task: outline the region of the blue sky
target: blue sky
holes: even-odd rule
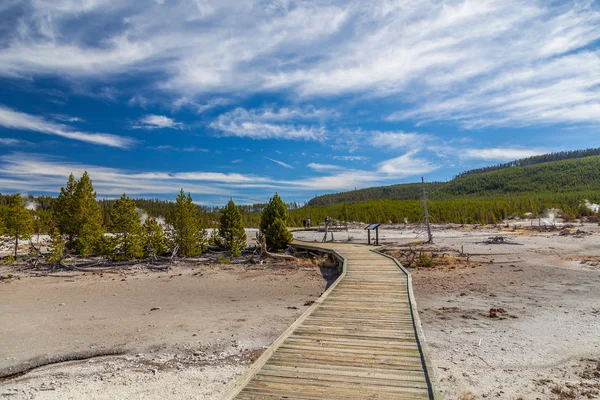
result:
[[[119,0],[3,0],[0,7],[0,193],[56,194],[69,175],[89,171],[100,198],[114,198],[125,192],[134,197],[174,198],[180,187],[190,192],[198,203],[222,206],[230,196],[238,203],[265,202],[276,190],[288,201],[304,202],[317,194],[421,180],[447,180],[464,170],[547,152],[600,146],[600,7],[596,1],[520,1],[516,0],[430,1],[367,1]]]

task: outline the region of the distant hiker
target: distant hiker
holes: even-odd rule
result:
[[[311,221],[309,216],[306,221],[306,227],[309,228],[310,228]]]
[[[325,220],[325,226],[328,227],[331,222],[331,220],[329,216],[327,216]]]
[[[307,224],[307,221],[304,219],[303,218],[302,223],[304,228],[306,228]]]

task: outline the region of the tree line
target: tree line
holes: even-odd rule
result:
[[[227,205],[219,210],[218,221],[210,237],[206,231],[215,215],[206,213],[194,203],[190,194],[181,189],[175,201],[165,208],[163,201],[135,200],[124,194],[117,200],[111,202],[109,208],[106,202],[98,201],[89,175],[86,171],[78,181],[71,173],[65,186],[61,188],[57,198],[36,203],[37,209],[29,204],[27,199],[18,194],[7,196],[0,195],[0,232],[14,240],[14,259],[18,253],[19,240],[28,240],[34,233],[42,231],[39,221],[43,219],[46,226],[44,232],[50,233],[50,248],[47,260],[53,263],[61,262],[66,253],[86,257],[100,255],[116,261],[138,259],[167,254],[189,257],[199,256],[211,246],[228,249],[233,256],[239,256],[246,247],[246,236],[242,210],[230,199]],[[293,238],[287,229],[288,213],[287,207],[277,193],[264,206],[260,215],[260,231],[265,236],[268,250],[277,250],[285,247]],[[151,211],[161,210],[165,216],[165,224],[159,221],[158,216],[140,208],[144,203],[156,206]]]
[[[458,199],[440,200],[428,200],[429,215],[432,222],[438,223],[485,224],[496,224],[508,218],[520,217],[543,216],[547,210],[555,208],[560,209],[567,218],[576,218],[586,216],[592,216],[596,214],[585,205],[585,200],[595,203],[600,203],[600,191],[593,190],[573,193],[535,193],[490,197],[467,197]],[[341,203],[324,206],[306,207],[299,210],[290,210],[288,226],[300,226],[303,219],[310,217],[313,225],[322,224],[327,216],[339,221],[371,223],[419,223],[424,221],[423,201],[419,200],[368,200],[366,201]]]

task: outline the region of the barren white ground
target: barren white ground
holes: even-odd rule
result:
[[[169,274],[145,273],[64,278],[24,278],[0,284],[0,368],[9,368],[37,357],[49,357],[69,353],[79,349],[122,349],[127,354],[59,364],[34,370],[25,375],[0,382],[0,396],[16,399],[217,399],[228,384],[245,370],[251,361],[306,309],[306,303],[323,292],[324,282],[315,269],[238,270],[199,266],[179,269]],[[476,267],[412,269],[417,302],[434,368],[447,399],[497,398],[506,399],[600,398],[594,385],[600,386],[600,245],[600,232],[596,224],[574,227],[590,234],[559,236],[559,230],[546,233],[485,229],[434,227],[436,248],[452,250],[462,249],[482,264]],[[381,241],[392,246],[423,239],[423,230],[410,226],[386,226],[380,232]],[[354,228],[348,232],[333,233],[336,240],[366,241],[366,231]],[[297,239],[322,240],[323,232],[295,232]],[[516,244],[484,244],[486,238],[500,234]],[[503,308],[500,318],[489,318],[489,308]]]

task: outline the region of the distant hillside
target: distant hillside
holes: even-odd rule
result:
[[[492,197],[517,194],[538,193],[573,193],[587,191],[600,191],[600,155],[581,158],[563,160],[501,169],[489,172],[484,172],[462,175],[448,182],[435,192],[432,198],[439,199],[455,199],[467,196]]]
[[[489,172],[514,167],[519,167],[533,165],[543,163],[552,162],[570,159],[574,159],[600,155],[600,148],[592,148],[594,149],[577,150],[551,153],[520,159],[506,163],[466,171],[457,175],[457,177],[461,177],[467,175]]]
[[[308,202],[308,206],[323,206],[347,202],[374,200],[417,200],[422,198],[422,185],[419,183],[410,183],[408,184],[400,184],[362,189],[333,194],[329,194],[315,197]],[[445,184],[442,182],[426,183],[426,190],[429,192],[436,190]]]
[[[553,153],[522,159],[499,165],[465,171],[449,182],[436,182],[426,183],[426,189],[430,199],[449,200],[467,196],[484,197],[493,197],[516,194],[539,193],[571,193],[600,190],[600,148],[592,149]],[[387,200],[420,200],[422,195],[422,188],[420,182],[362,189],[339,193],[317,196],[308,202],[308,207],[325,206],[358,201]]]

